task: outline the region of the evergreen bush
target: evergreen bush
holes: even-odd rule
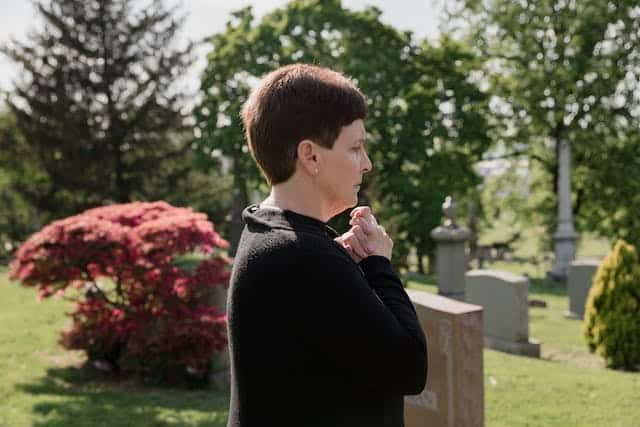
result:
[[[595,352],[605,358],[607,366],[615,369],[636,370],[640,367],[640,265],[636,248],[622,240],[618,240],[613,250],[602,263],[598,269],[586,302],[584,330],[587,343],[591,352]]]

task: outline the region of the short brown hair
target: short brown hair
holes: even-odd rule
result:
[[[265,76],[253,91],[243,107],[241,114],[251,154],[271,185],[287,181],[294,174],[298,143],[306,139],[311,140],[331,150],[342,128],[358,119],[364,119],[367,113],[367,105],[365,97],[351,81],[342,74],[329,69],[306,64],[294,64],[279,68]]]

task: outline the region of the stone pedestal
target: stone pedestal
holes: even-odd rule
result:
[[[569,266],[575,258],[576,250],[576,241],[577,237],[576,233],[569,230],[563,230],[559,229],[553,236],[554,246],[554,265],[552,270],[547,274],[550,278],[556,281],[566,281],[567,279]]]
[[[428,342],[428,372],[425,390],[419,395],[405,397],[405,427],[458,426],[484,426],[484,394],[482,320],[482,307],[419,291],[407,290],[414,305]]]
[[[568,286],[569,306],[568,310],[565,314],[566,317],[576,319],[583,319],[586,301],[594,276],[601,261],[597,260],[576,260],[570,264],[568,278]]]
[[[528,281],[525,277],[505,272],[486,270],[474,270],[466,273],[466,296],[467,302],[484,307],[484,342],[487,347],[514,354],[536,357],[540,357],[540,343],[529,339],[528,316]]]
[[[455,222],[454,215],[454,210],[455,206],[452,201],[451,197],[448,197],[443,205],[443,209],[446,219],[443,225],[436,228],[431,232],[431,236],[437,243],[437,266],[436,270],[437,274],[438,294],[444,296],[462,301],[464,300],[464,274],[466,270],[467,262],[467,258],[465,250],[467,240],[471,237],[469,230],[458,227]]]

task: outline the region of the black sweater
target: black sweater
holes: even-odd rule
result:
[[[420,393],[425,386],[427,366],[426,340],[411,302],[387,259],[380,256],[370,256],[357,265],[342,247],[332,239],[338,235],[323,222],[300,214],[271,207],[249,206],[243,213],[245,225],[234,262],[229,293],[228,316],[231,362],[231,396],[228,426],[255,427],[281,426],[364,427],[403,426],[403,395]]]

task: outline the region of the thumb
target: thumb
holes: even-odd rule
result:
[[[352,218],[358,216],[366,216],[371,214],[371,210],[369,206],[359,206],[355,208],[349,213]]]

